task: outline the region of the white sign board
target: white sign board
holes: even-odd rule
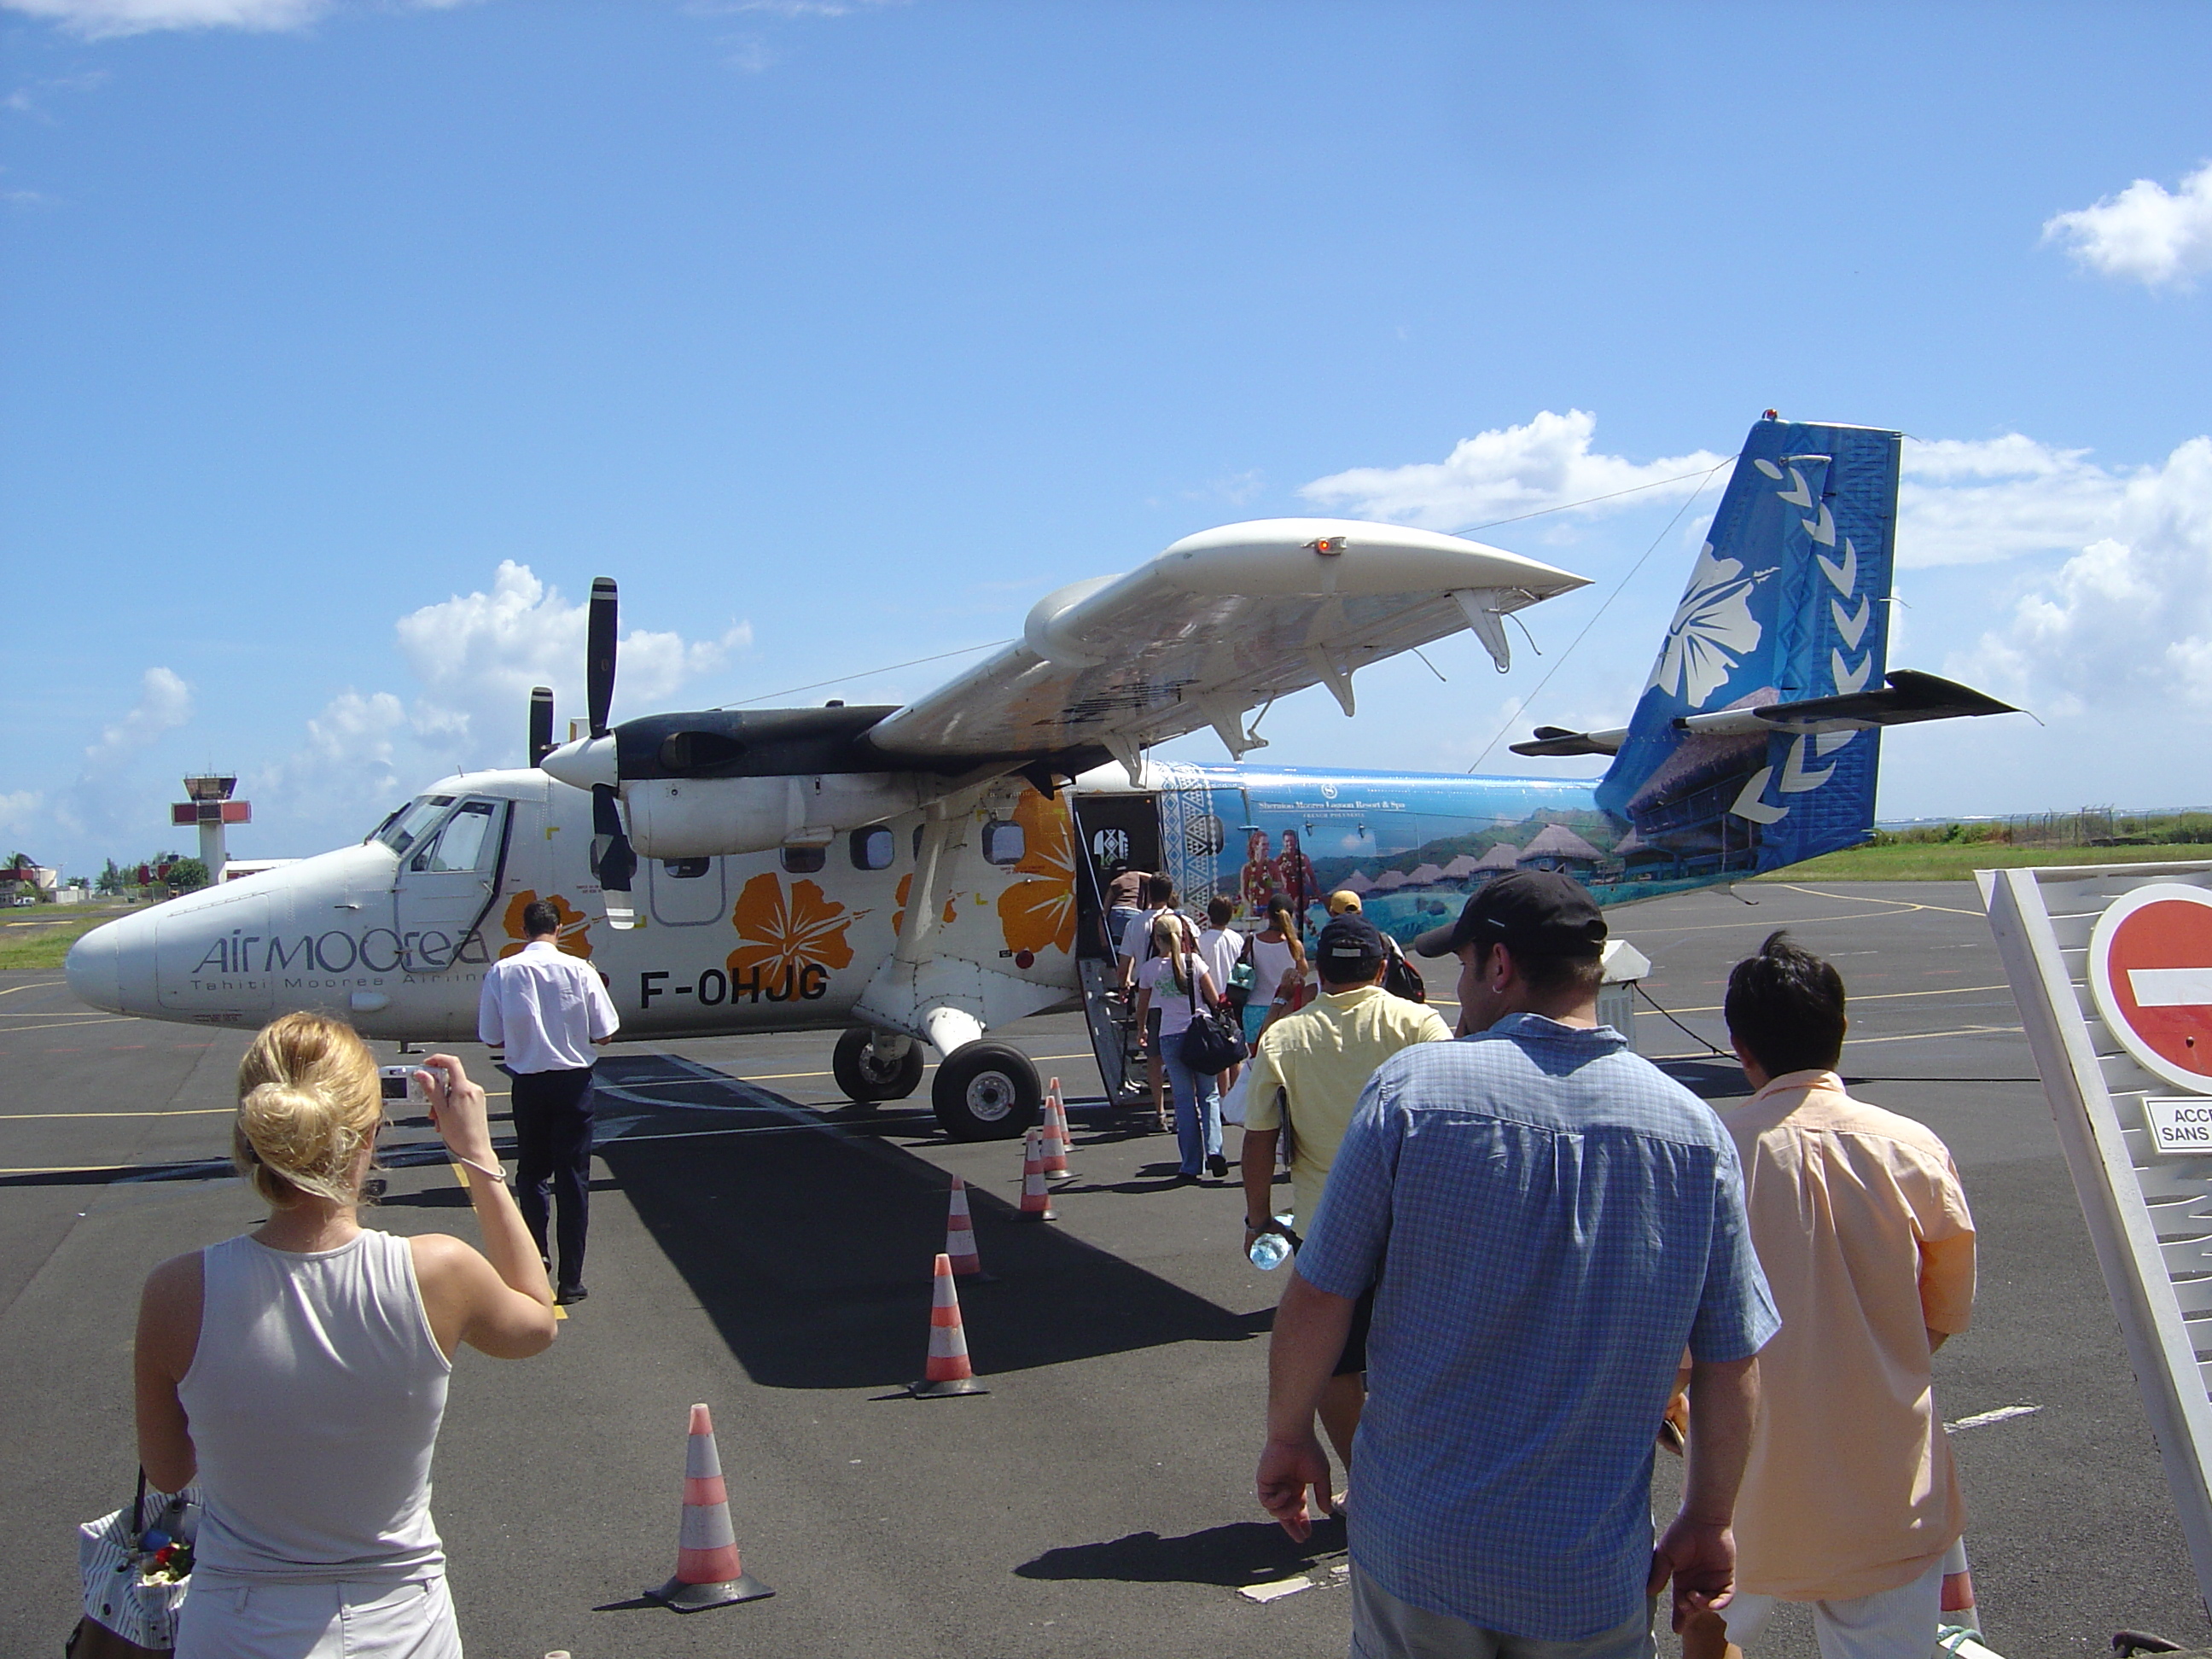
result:
[[[2212,1600],[2212,863],[1978,872],[1994,931],[2156,1441],[2201,1589]]]
[[[2155,1149],[2161,1155],[2212,1154],[2212,1100],[2201,1096],[2178,1097],[2146,1097],[2143,1104]]]

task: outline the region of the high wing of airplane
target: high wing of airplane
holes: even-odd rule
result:
[[[526,769],[450,777],[393,813],[361,844],[180,899],[94,931],[70,954],[70,981],[94,1004],[158,1018],[240,1025],[294,1006],[337,1012],[372,1035],[431,1042],[470,1036],[483,966],[519,945],[521,905],[543,896],[563,907],[563,943],[605,972],[630,1038],[838,1027],[837,1080],[856,1101],[908,1094],[937,1051],[933,1104],[952,1133],[1012,1134],[1034,1119],[1042,1089],[1032,1062],[989,1031],[1052,1006],[1085,1006],[1109,1094],[1125,1095],[1130,1058],[1103,925],[1103,879],[1117,862],[1171,875],[1193,912],[1218,896],[1249,918],[1280,894],[1307,918],[1334,885],[1362,892],[1371,919],[1410,937],[1501,868],[1563,868],[1609,903],[1741,877],[1862,841],[1871,825],[1880,726],[2008,709],[1976,692],[1908,671],[1884,676],[1899,440],[1893,432],[1763,421],[1753,427],[1632,720],[1613,732],[1540,731],[1522,753],[1614,755],[1602,781],[1342,773],[1246,763],[1268,705],[1320,684],[1352,716],[1359,669],[1466,627],[1508,668],[1504,616],[1585,585],[1583,577],[1479,542],[1390,525],[1304,518],[1233,524],[1182,539],[1133,571],[1061,587],[1031,609],[1021,638],[910,705],[662,713],[611,725],[618,599],[611,579],[592,585],[583,734],[556,745],[550,691],[532,694]],[[1230,753],[1226,766],[1160,763],[1148,748],[1209,727]]]

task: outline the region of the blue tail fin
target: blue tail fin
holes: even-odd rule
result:
[[[1761,421],[1752,428],[1616,759],[1597,789],[1597,805],[1632,827],[1625,850],[1705,878],[1773,869],[1863,841],[1873,823],[1879,730],[1795,732],[1771,728],[1747,711],[1772,704],[1850,694],[1884,684],[1901,434],[1880,429]]]

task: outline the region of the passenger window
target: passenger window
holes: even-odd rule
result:
[[[493,806],[489,802],[471,801],[465,804],[447,820],[432,844],[416,855],[410,866],[414,870],[429,872],[472,872],[477,869],[486,848],[488,833],[492,823]]]
[[[826,863],[826,848],[820,846],[787,845],[781,849],[781,867],[787,872],[796,874],[815,873],[823,870]]]
[[[663,860],[663,871],[668,877],[679,879],[690,879],[701,878],[707,874],[710,867],[711,859],[705,857]]]
[[[864,871],[876,871],[890,867],[895,854],[895,838],[887,828],[878,825],[854,830],[849,836],[849,855],[854,868]]]
[[[993,819],[986,823],[982,835],[982,849],[986,861],[993,865],[1006,866],[1016,864],[1023,858],[1025,849],[1025,835],[1020,824]]]

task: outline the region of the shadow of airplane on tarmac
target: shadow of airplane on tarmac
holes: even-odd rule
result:
[[[1678,1059],[1656,1062],[1661,1072],[1707,1101],[1749,1096],[1753,1092],[1739,1065],[1731,1060]]]
[[[1303,1545],[1294,1541],[1274,1522],[1237,1522],[1169,1539],[1151,1532],[1132,1533],[1113,1540],[1051,1549],[1014,1569],[1017,1577],[1048,1580],[1109,1579],[1139,1583],[1186,1583],[1235,1588],[1280,1579],[1342,1555],[1346,1545],[1342,1520],[1316,1516],[1311,1534]]]
[[[915,1376],[925,1351],[934,1257],[944,1247],[949,1179],[944,1171],[885,1139],[846,1129],[815,1113],[729,1080],[755,1106],[757,1132],[636,1133],[601,1142],[597,1153],[752,1380],[764,1386],[798,1389],[896,1388]],[[969,1188],[980,1255],[998,1283],[962,1289],[965,1331],[978,1376],[989,1376],[1183,1341],[1242,1342],[1272,1328],[1273,1309],[1237,1314],[1054,1228],[1015,1224],[1012,1206]],[[699,1066],[691,1074],[702,1093],[715,1090],[715,1079]]]

